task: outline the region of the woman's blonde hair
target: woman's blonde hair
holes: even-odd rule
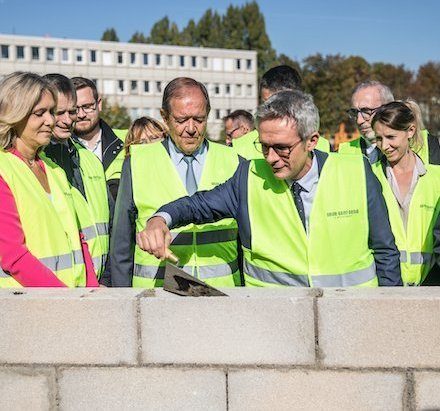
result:
[[[17,137],[16,128],[17,124],[24,120],[31,114],[33,109],[39,102],[44,91],[50,91],[56,103],[57,99],[56,93],[46,80],[36,73],[24,72],[15,72],[5,77],[0,83],[0,148],[7,149],[11,147],[15,138]]]
[[[424,143],[421,131],[424,127],[421,111],[419,106],[413,99],[408,99],[404,101],[395,101],[385,104],[378,109],[377,110],[372,120],[372,127],[377,121],[392,129],[397,130],[404,131],[408,130],[411,125],[415,125],[415,131],[413,136],[409,141],[410,148],[417,154],[422,148]]]
[[[126,156],[130,155],[130,146],[136,144],[140,144],[146,142],[141,139],[143,131],[147,133],[147,134],[155,139],[161,139],[165,138],[168,133],[168,129],[164,124],[157,120],[150,117],[145,116],[135,120],[129,129],[125,141],[125,146]],[[152,141],[147,140],[148,143]]]

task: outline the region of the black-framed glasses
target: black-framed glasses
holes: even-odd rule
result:
[[[77,113],[78,113],[82,110],[87,114],[94,112],[97,108],[99,101],[100,100],[97,100],[93,103],[85,104],[81,106],[77,106]]]
[[[373,108],[366,108],[368,107],[358,109],[356,108],[351,108],[345,111],[352,120],[357,120],[358,114],[360,113],[363,119],[367,121],[373,116],[380,106],[379,107]]]
[[[290,155],[294,148],[304,141],[300,139],[300,140],[296,142],[292,145],[282,145],[278,144],[272,145],[268,145],[261,143],[258,139],[254,141],[254,143],[255,149],[259,152],[263,153],[263,154],[266,158],[271,148],[275,151],[277,155],[283,158],[289,158]]]

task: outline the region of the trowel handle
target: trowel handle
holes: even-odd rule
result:
[[[165,259],[169,260],[171,263],[176,264],[177,264],[179,260],[177,256],[169,249],[167,248],[165,252]]]

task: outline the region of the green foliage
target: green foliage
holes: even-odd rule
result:
[[[179,35],[179,31],[175,22],[171,23],[166,15],[165,17],[160,20],[154,24],[151,30],[150,35],[148,38],[148,43],[174,45],[178,43]]]
[[[148,38],[144,36],[144,34],[140,32],[136,31],[132,36],[129,41],[131,43],[148,43]]]
[[[108,124],[113,128],[120,129],[127,129],[131,123],[131,119],[126,108],[116,103],[111,104],[104,98],[102,103],[103,105],[103,109],[100,114],[100,117]]]
[[[118,37],[115,29],[113,28],[109,28],[105,30],[101,38],[101,41],[106,41],[119,42],[119,38]]]

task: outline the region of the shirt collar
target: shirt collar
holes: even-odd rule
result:
[[[313,186],[319,178],[319,172],[317,160],[315,154],[314,156],[312,152],[312,163],[311,167],[308,171],[301,179],[295,181],[303,188],[304,191],[309,192],[312,190]],[[294,180],[290,179],[289,179],[287,180],[286,180],[290,188]]]
[[[170,155],[172,155],[177,161],[179,163],[182,161],[185,154],[180,151],[171,138],[169,138],[169,145]],[[194,156],[195,161],[200,162],[202,157],[204,153],[207,148],[206,140],[203,140],[202,144],[200,145],[196,151],[192,153],[193,158]]]

